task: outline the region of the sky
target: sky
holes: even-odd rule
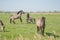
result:
[[[17,11],[21,10],[26,11],[35,11],[33,12],[40,11],[52,11],[57,10],[55,11],[60,11],[60,0],[0,0],[0,11]]]

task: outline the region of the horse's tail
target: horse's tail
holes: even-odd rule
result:
[[[10,17],[10,22],[11,24],[12,20]]]

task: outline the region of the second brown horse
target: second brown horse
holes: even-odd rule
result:
[[[45,25],[45,17],[40,17],[42,18],[37,19],[36,24],[37,28],[37,32],[40,30],[42,34],[43,35],[44,35]]]

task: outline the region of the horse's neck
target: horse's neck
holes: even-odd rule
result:
[[[22,14],[18,14],[17,16],[22,16]]]

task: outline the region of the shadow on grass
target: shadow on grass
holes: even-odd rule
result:
[[[58,37],[56,38],[60,37],[59,35],[55,35],[54,33],[50,33],[46,32],[46,35],[50,36],[54,36],[54,38]]]
[[[6,32],[11,32],[9,31],[3,31]],[[2,32],[1,30],[0,32]]]
[[[6,32],[11,32],[9,31],[5,30],[7,31],[3,31]]]

